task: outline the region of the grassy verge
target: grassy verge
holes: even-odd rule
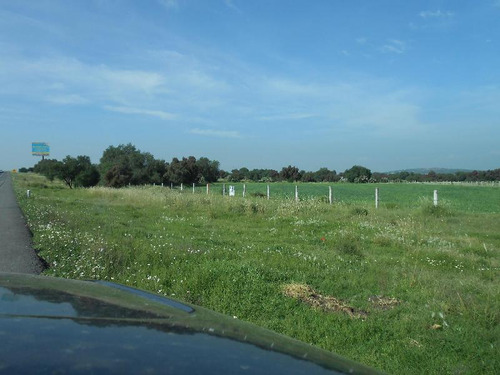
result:
[[[319,198],[296,202],[290,199],[232,198],[215,195],[189,194],[158,187],[130,188],[116,190],[101,188],[70,190],[35,175],[16,175],[15,183],[20,203],[34,234],[34,244],[50,267],[45,274],[71,278],[113,280],[204,306],[271,329],[391,373],[417,374],[466,373],[495,373],[500,366],[499,294],[500,213],[457,210],[453,204],[434,208],[426,199],[413,209],[396,205],[375,209],[368,203],[337,203],[331,206]],[[26,198],[25,189],[32,190],[32,198]]]

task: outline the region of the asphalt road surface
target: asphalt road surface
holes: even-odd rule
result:
[[[23,215],[17,203],[13,189],[10,173],[0,172],[0,272],[10,272],[23,273],[40,274],[43,269],[42,264],[32,247],[31,235],[28,229]]]

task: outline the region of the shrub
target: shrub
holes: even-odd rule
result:
[[[351,210],[351,214],[354,215],[363,216],[367,216],[368,214],[368,210],[364,208],[356,207]]]
[[[441,205],[435,206],[435,205],[431,203],[426,203],[428,204],[424,204],[421,208],[420,211],[423,216],[436,217],[442,217],[451,216],[452,214],[451,210],[447,207],[445,205]]]

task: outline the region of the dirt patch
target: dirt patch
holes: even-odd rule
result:
[[[352,318],[364,318],[368,315],[367,312],[353,308],[343,301],[332,296],[325,296],[318,293],[312,288],[305,284],[292,283],[294,284],[285,284],[282,289],[284,295],[291,298],[297,299],[307,304],[316,309],[331,313],[332,312],[344,312]]]
[[[368,300],[372,303],[374,307],[384,310],[388,310],[393,308],[400,304],[402,302],[401,301],[395,298],[375,295],[374,296],[370,296]]]

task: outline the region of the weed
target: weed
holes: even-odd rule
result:
[[[363,255],[361,249],[361,245],[359,239],[351,235],[346,235],[348,236],[343,236],[339,238],[335,241],[335,248],[339,253],[356,257],[362,257]]]

